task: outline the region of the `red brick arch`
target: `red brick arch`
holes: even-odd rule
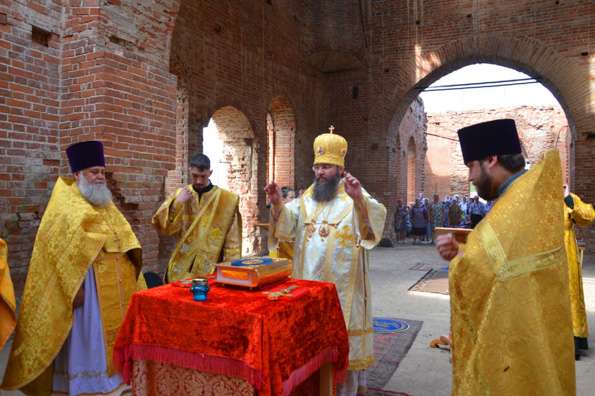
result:
[[[436,50],[426,51],[421,50],[416,57],[416,76],[406,88],[401,82],[392,92],[394,111],[388,130],[388,140],[390,144],[410,104],[419,94],[421,89],[430,85],[442,77],[460,68],[477,63],[491,63],[511,68],[525,73],[539,80],[556,97],[565,113],[573,141],[584,139],[583,132],[592,132],[592,127],[595,123],[595,112],[590,110],[591,90],[588,82],[588,71],[585,66],[563,56],[558,52],[540,41],[525,37],[516,37],[500,34],[483,34],[449,42]],[[581,163],[591,161],[586,145],[573,144],[570,154],[570,161],[577,167],[572,182],[577,191],[589,195],[589,175],[581,173]]]
[[[231,106],[225,106],[214,112],[211,118],[215,125],[215,131],[210,131],[218,136],[206,136],[203,132],[203,150],[206,154],[205,140],[214,137],[221,145],[222,151],[217,162],[212,161],[211,165],[213,169],[217,168],[224,180],[223,187],[239,195],[240,199],[240,212],[242,216],[243,236],[243,254],[252,254],[258,250],[259,246],[256,225],[258,213],[257,201],[258,193],[258,160],[257,155],[258,145],[254,138],[254,131],[246,115],[235,107]]]
[[[268,152],[268,178],[276,181],[279,185],[295,188],[295,142],[296,120],[295,113],[289,101],[284,96],[277,96],[272,99],[267,116]]]
[[[562,56],[558,51],[537,40],[526,37],[517,37],[501,34],[483,34],[452,41],[447,43],[435,50],[419,50],[415,60],[416,66],[415,75],[407,85],[400,81],[396,82],[389,97],[394,110],[387,132],[387,144],[392,147],[399,132],[399,127],[411,104],[423,89],[447,74],[466,66],[478,63],[489,63],[511,68],[520,71],[538,79],[556,98],[565,112],[573,141],[581,138],[581,133],[591,131],[595,121],[594,111],[590,111],[591,93],[590,86],[584,82],[589,80],[585,66]],[[572,180],[576,190],[588,195],[590,175],[580,173],[581,161],[586,163],[591,160],[587,152],[580,153],[581,145],[573,145],[570,154],[572,162],[576,164],[576,171]],[[388,172],[393,172],[394,163],[403,163],[406,159],[399,161],[396,157],[391,160],[389,152]],[[395,206],[400,193],[396,190],[391,192],[390,207]],[[401,148],[405,149],[406,141],[401,141]],[[406,174],[402,174],[401,179],[406,178]]]
[[[520,38],[501,34],[483,34],[449,42],[437,50],[422,52],[416,58],[416,78],[404,91],[402,83],[394,89],[392,95],[392,102],[396,104],[391,126],[398,124],[412,101],[420,92],[420,88],[428,86],[442,77],[465,66],[478,63],[491,63],[515,69],[538,79],[545,87],[549,89],[560,103],[565,112],[572,132],[575,137],[582,131],[589,131],[593,124],[595,117],[588,105],[591,95],[589,84],[585,84],[586,76],[582,65],[563,57],[556,51],[540,41],[525,37]]]

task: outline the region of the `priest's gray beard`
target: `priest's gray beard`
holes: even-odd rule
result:
[[[315,201],[320,202],[326,202],[330,201],[335,198],[338,190],[338,186],[341,179],[340,175],[337,171],[337,174],[331,178],[327,180],[323,180],[315,179],[314,182],[313,197]]]
[[[89,183],[84,175],[81,174],[77,183],[79,190],[85,199],[93,205],[101,207],[106,207],[112,200],[112,196],[111,192],[108,188],[105,183]]]

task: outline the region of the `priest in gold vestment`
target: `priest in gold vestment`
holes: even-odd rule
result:
[[[214,270],[216,263],[241,257],[241,239],[242,235],[241,218],[239,211],[239,197],[235,194],[212,184],[209,178],[212,172],[209,158],[203,154],[197,154],[190,160],[190,172],[192,179],[192,184],[180,188],[163,203],[153,217],[153,223],[160,233],[167,235],[176,235],[179,239],[169,261],[166,278],[170,282],[194,276],[211,274]]]
[[[575,358],[580,359],[580,349],[584,350],[588,349],[588,323],[587,319],[583,287],[582,272],[582,250],[577,245],[576,239],[575,226],[587,226],[595,221],[595,212],[593,205],[585,203],[576,194],[570,193],[565,196],[564,215],[564,237],[567,256],[568,268],[570,299],[573,330],[575,342]]]
[[[7,245],[5,241],[0,238],[0,352],[13,331],[16,324],[16,302],[13,285],[11,279],[7,258]]]
[[[563,235],[561,166],[558,152],[549,152],[527,172],[514,121],[507,118],[465,127],[458,132],[464,160],[469,169],[469,179],[476,186],[479,196],[488,200],[497,199],[493,207],[469,235],[465,245],[457,243],[451,234],[437,237],[437,250],[444,259],[451,260],[449,272],[453,378],[452,396],[505,395],[546,395],[550,396],[575,395],[575,371],[567,269]]]
[[[373,364],[373,336],[368,251],[377,245],[382,236],[386,215],[386,208],[366,192],[356,178],[344,171],[344,160],[347,150],[347,140],[335,133],[330,132],[319,136],[314,140],[314,167],[315,181],[299,198],[285,204],[281,202],[279,188],[274,182],[266,186],[266,191],[272,204],[273,236],[281,241],[295,241],[294,265],[293,274],[295,278],[318,280],[332,282],[336,285],[349,335],[349,371],[346,382],[338,387],[337,395],[353,395],[366,386],[365,370]]]
[[[28,395],[41,396],[53,394],[85,395],[102,394],[118,394],[126,388],[119,374],[114,371],[112,364],[112,350],[117,332],[125,314],[130,297],[136,289],[141,266],[140,245],[128,222],[112,201],[110,192],[105,183],[105,162],[102,142],[87,141],[68,146],[67,154],[75,179],[61,177],[57,180],[38,230],[28,271],[15,336],[2,386],[5,389],[20,389]]]

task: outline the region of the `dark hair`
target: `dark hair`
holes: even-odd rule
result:
[[[285,186],[281,187],[281,190],[282,198],[287,198],[289,190],[289,187]]]
[[[196,154],[191,158],[190,163],[190,167],[195,167],[202,171],[203,170],[210,170],[211,168],[210,163],[210,159],[205,154],[199,153],[200,154]]]
[[[507,170],[513,173],[516,173],[524,169],[526,163],[523,155],[519,153],[520,154],[510,154],[498,155],[498,162]]]

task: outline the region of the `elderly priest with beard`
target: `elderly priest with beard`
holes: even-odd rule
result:
[[[20,389],[28,395],[70,394],[121,394],[125,389],[122,379],[112,368],[112,349],[116,334],[123,319],[132,293],[136,290],[141,264],[140,245],[128,222],[114,204],[109,190],[106,185],[103,145],[98,141],[85,141],[67,147],[67,155],[74,178],[60,177],[56,182],[37,234],[25,286],[15,337],[3,383],[3,389]]]
[[[373,364],[373,336],[370,286],[368,272],[368,252],[381,240],[386,214],[386,208],[366,192],[356,178],[344,171],[344,161],[348,144],[342,136],[333,133],[330,127],[331,132],[320,135],[314,141],[314,183],[299,198],[283,205],[278,185],[274,183],[267,185],[265,189],[273,206],[273,236],[281,241],[292,241],[295,237],[294,278],[328,281],[335,283],[340,299],[344,317],[349,333],[349,372],[346,382],[338,387],[337,395],[354,395],[366,387],[365,370]]]

